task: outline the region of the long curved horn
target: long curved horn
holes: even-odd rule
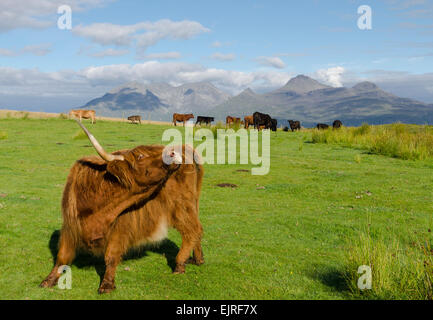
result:
[[[78,124],[83,130],[86,134],[99,155],[106,161],[108,162],[116,160],[121,160],[122,162],[125,158],[121,155],[114,155],[106,152],[99,143],[96,139],[87,129],[82,123],[77,120],[75,120]]]

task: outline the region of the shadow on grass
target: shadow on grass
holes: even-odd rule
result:
[[[333,290],[337,291],[347,296],[352,296],[352,293],[348,285],[347,280],[347,276],[343,270],[333,267],[331,268],[327,266],[316,266],[315,271],[310,273],[309,272],[309,276],[315,280],[321,281],[320,282]]]
[[[167,239],[157,245],[150,245],[142,246],[138,248],[129,250],[122,258],[123,261],[134,259],[139,259],[148,255],[149,251],[159,254],[165,257],[168,265],[173,272],[176,265],[175,259],[180,249],[173,241]],[[72,264],[73,265],[79,268],[88,268],[93,266],[102,281],[105,271],[105,263],[103,257],[97,257],[88,253],[78,253]],[[58,251],[58,246],[60,235],[60,230],[55,230],[52,234],[49,241],[49,248],[51,252],[53,260],[53,265],[55,264]]]

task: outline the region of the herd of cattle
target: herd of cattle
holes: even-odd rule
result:
[[[242,125],[247,129],[251,126],[258,130],[269,129],[273,131],[277,131],[277,120],[272,118],[270,115],[258,112],[255,112],[253,115],[245,116],[243,120],[238,117],[226,116],[226,126],[234,125]],[[74,117],[79,118],[80,123],[82,119],[92,119],[92,124],[96,122],[95,117],[95,110],[71,110],[69,113],[69,117]],[[189,119],[194,119],[194,115],[190,113],[188,114],[182,114],[174,113],[172,122],[175,127],[178,122],[182,122],[184,126]],[[300,121],[288,120],[290,128],[284,126],[283,131],[289,131],[289,128],[292,132],[301,130],[301,125]],[[202,116],[198,116],[195,126],[204,124],[209,125],[215,121],[214,117]],[[134,115],[127,118],[132,123],[141,124],[141,116],[137,115]],[[335,120],[332,125],[333,129],[338,129],[342,127],[343,123],[339,120]],[[315,126],[318,130],[330,128],[328,124],[319,123]]]
[[[256,129],[260,130],[265,129],[269,129],[273,131],[277,131],[277,120],[272,118],[270,115],[258,112],[256,112],[252,115],[244,117],[244,120],[238,117],[226,116],[226,126],[229,126],[233,124],[242,125],[247,129],[252,126]],[[175,127],[178,122],[183,122],[184,126],[187,121],[194,118],[194,114],[182,114],[175,113],[173,116],[173,123]],[[204,124],[209,125],[216,120],[212,117],[202,116],[198,116],[196,121],[195,126]],[[301,125],[300,121],[288,120],[290,127],[290,130],[293,132],[297,130],[301,130]],[[333,129],[338,129],[342,127],[343,123],[339,120],[335,120],[332,125]],[[315,126],[320,130],[329,128],[330,126],[326,124],[320,123]],[[288,131],[289,127],[285,127],[282,131]]]

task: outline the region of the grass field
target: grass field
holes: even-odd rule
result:
[[[200,267],[188,265],[184,275],[173,275],[170,267],[180,245],[180,237],[176,230],[170,230],[168,239],[157,248],[145,248],[129,255],[119,266],[116,279],[117,290],[108,295],[98,295],[99,274],[104,261],[86,256],[78,257],[72,267],[72,290],[42,289],[37,286],[51,271],[61,222],[60,203],[64,184],[70,168],[78,158],[95,153],[74,121],[57,119],[26,119],[0,119],[0,299],[365,299],[400,299],[429,297],[413,291],[418,285],[408,288],[399,284],[399,276],[409,275],[425,261],[429,263],[430,251],[423,251],[432,240],[433,218],[433,160],[405,160],[370,154],[363,150],[334,144],[313,143],[310,130],[297,133],[271,132],[271,170],[267,176],[254,176],[239,169],[251,169],[250,165],[206,165],[200,207],[200,218],[204,228],[203,247],[206,263]],[[143,144],[160,144],[162,132],[169,126],[159,125],[134,125],[99,120],[95,125],[86,124],[108,152]],[[374,259],[373,290],[369,293],[359,292],[350,285],[358,264],[370,264]],[[421,268],[416,275],[423,284],[427,283],[429,270]],[[238,188],[218,188],[219,183],[235,183]],[[384,275],[389,276],[386,283],[382,281]]]

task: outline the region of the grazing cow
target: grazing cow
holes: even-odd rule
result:
[[[245,116],[244,119],[244,125],[246,129],[248,129],[250,125],[254,126],[254,119],[252,115],[250,116]]]
[[[199,124],[205,123],[206,125],[210,125],[212,121],[213,122],[214,121],[214,117],[208,117],[202,116],[198,116],[197,119],[197,121],[195,125],[196,127]]]
[[[227,116],[226,119],[226,126],[228,126],[232,124],[241,124],[241,118],[231,117],[232,116]]]
[[[74,117],[79,118],[80,123],[82,120],[83,119],[91,119],[93,124],[96,122],[95,117],[95,111],[93,110],[71,110],[69,113],[69,118]]]
[[[329,128],[329,125],[320,123],[316,125],[317,129],[321,130],[322,129],[324,130]]]
[[[343,123],[339,120],[335,120],[333,123],[333,129],[338,129],[342,127]]]
[[[136,124],[140,123],[141,125],[141,116],[139,115],[133,115],[135,116],[130,116],[127,118],[130,122],[131,120],[131,123],[136,123]]]
[[[298,121],[288,120],[290,127],[293,133],[296,130],[300,131],[301,129],[301,125],[300,121]]]
[[[115,289],[114,281],[116,268],[124,254],[131,248],[147,243],[160,242],[167,236],[168,227],[174,227],[181,233],[182,244],[176,259],[175,273],[185,273],[185,263],[204,264],[201,245],[202,227],[199,218],[199,199],[204,171],[199,157],[193,149],[187,145],[167,149],[163,146],[156,145],[140,146],[133,149],[107,153],[82,124],[80,124],[100,156],[91,156],[80,159],[73,166],[69,174],[63,194],[62,205],[63,223],[56,262],[51,272],[39,286],[44,287],[53,287],[57,282],[61,274],[62,266],[72,264],[77,250],[83,250],[95,255],[104,255],[106,267],[104,277],[99,287],[99,293],[106,293]]]
[[[271,119],[271,125],[270,129],[275,132],[277,131],[277,120],[275,119]]]
[[[271,118],[268,114],[264,114],[259,112],[255,112],[253,115],[254,124],[254,128],[260,130],[261,130],[261,126],[264,126],[265,129],[272,129],[272,131],[276,131],[277,122],[276,120]]]
[[[175,127],[177,124],[177,122],[183,122],[183,126],[185,126],[185,123],[189,120],[195,117],[194,116],[193,114],[180,114],[174,113],[173,116],[173,123]]]

